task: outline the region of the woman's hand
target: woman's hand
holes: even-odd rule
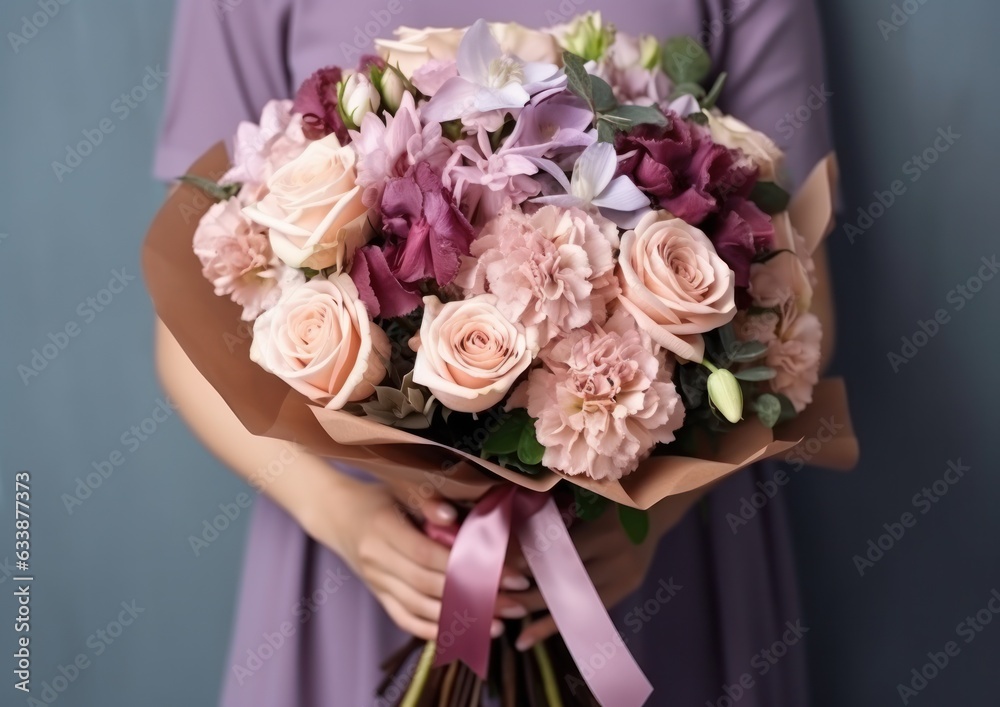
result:
[[[626,535],[613,504],[597,520],[578,523],[571,528],[570,535],[593,583],[606,607],[610,609],[641,586],[653,561],[660,539],[677,523],[700,496],[700,491],[669,497],[650,510],[650,530],[643,543],[636,545]],[[557,628],[551,616],[547,614],[524,628],[516,642],[518,650],[526,650],[557,632]],[[537,589],[525,592],[507,594],[501,592],[501,597],[516,602],[532,613],[546,609],[545,603]]]

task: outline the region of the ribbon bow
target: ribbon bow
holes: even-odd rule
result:
[[[449,556],[439,629],[436,667],[461,659],[482,679],[486,679],[491,641],[490,628],[511,531],[516,534],[534,578],[569,651],[595,697],[604,707],[641,707],[653,689],[621,639],[591,581],[551,496],[512,486],[504,486],[491,491],[477,503],[458,531]],[[451,618],[471,616],[473,620],[463,622],[463,632],[450,631]]]

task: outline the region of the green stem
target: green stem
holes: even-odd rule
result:
[[[543,642],[538,642],[533,646],[533,651],[537,660],[548,707],[562,707],[562,703],[551,661]]]
[[[711,372],[714,373],[718,371],[717,367],[712,364],[708,359],[704,359],[699,363],[705,367]]]
[[[436,651],[436,641],[429,641],[426,645],[419,660],[410,686],[403,700],[400,704],[400,707],[416,707],[427,681]]]

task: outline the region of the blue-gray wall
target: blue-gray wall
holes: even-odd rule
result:
[[[166,403],[152,373],[150,303],[138,276],[138,242],[164,191],[149,179],[151,147],[164,96],[158,73],[165,65],[170,3],[67,2],[42,26],[31,19],[41,5],[21,0],[0,7],[0,292],[0,656],[13,652],[13,473],[30,470],[33,684],[40,699],[43,682],[59,688],[56,705],[210,705],[219,689],[246,512],[196,557],[187,540],[244,489],[198,446]],[[927,705],[994,704],[1000,618],[972,633],[958,625],[985,608],[1000,579],[997,460],[997,319],[1000,279],[986,281],[967,302],[958,291],[998,251],[994,191],[1000,87],[992,73],[1000,58],[995,42],[1000,6],[990,0],[905,0],[894,18],[889,0],[828,0],[824,6],[834,122],[843,172],[846,220],[863,232],[849,235],[842,225],[831,239],[840,322],[838,369],[850,379],[854,417],[865,449],[863,463],[852,476],[806,470],[793,475],[785,490],[793,503],[816,706],[895,705],[898,685],[953,640],[959,654],[909,703]],[[855,559],[909,511],[914,523],[861,575]],[[913,497],[944,478],[949,460],[971,467],[935,504]],[[52,166],[103,123],[107,134],[69,172]],[[897,180],[895,203],[869,224],[857,219]],[[3,705],[26,699],[11,688],[10,657],[1,660]],[[902,353],[902,336],[923,344],[894,369],[888,353]],[[927,151],[934,163],[915,182],[913,156]],[[936,336],[915,334],[942,309]],[[946,151],[933,147],[940,130],[956,135]],[[121,93],[143,95],[147,96],[126,110]],[[82,671],[68,667],[81,656]]]

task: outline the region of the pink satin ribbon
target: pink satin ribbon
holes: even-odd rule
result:
[[[603,707],[641,707],[652,693],[653,688],[622,641],[586,571],[551,496],[509,485],[490,492],[478,503],[460,527],[449,557],[438,638],[437,667],[462,659],[481,679],[486,679],[491,641],[490,629],[511,531],[515,532],[536,583],[563,638],[587,685]]]

